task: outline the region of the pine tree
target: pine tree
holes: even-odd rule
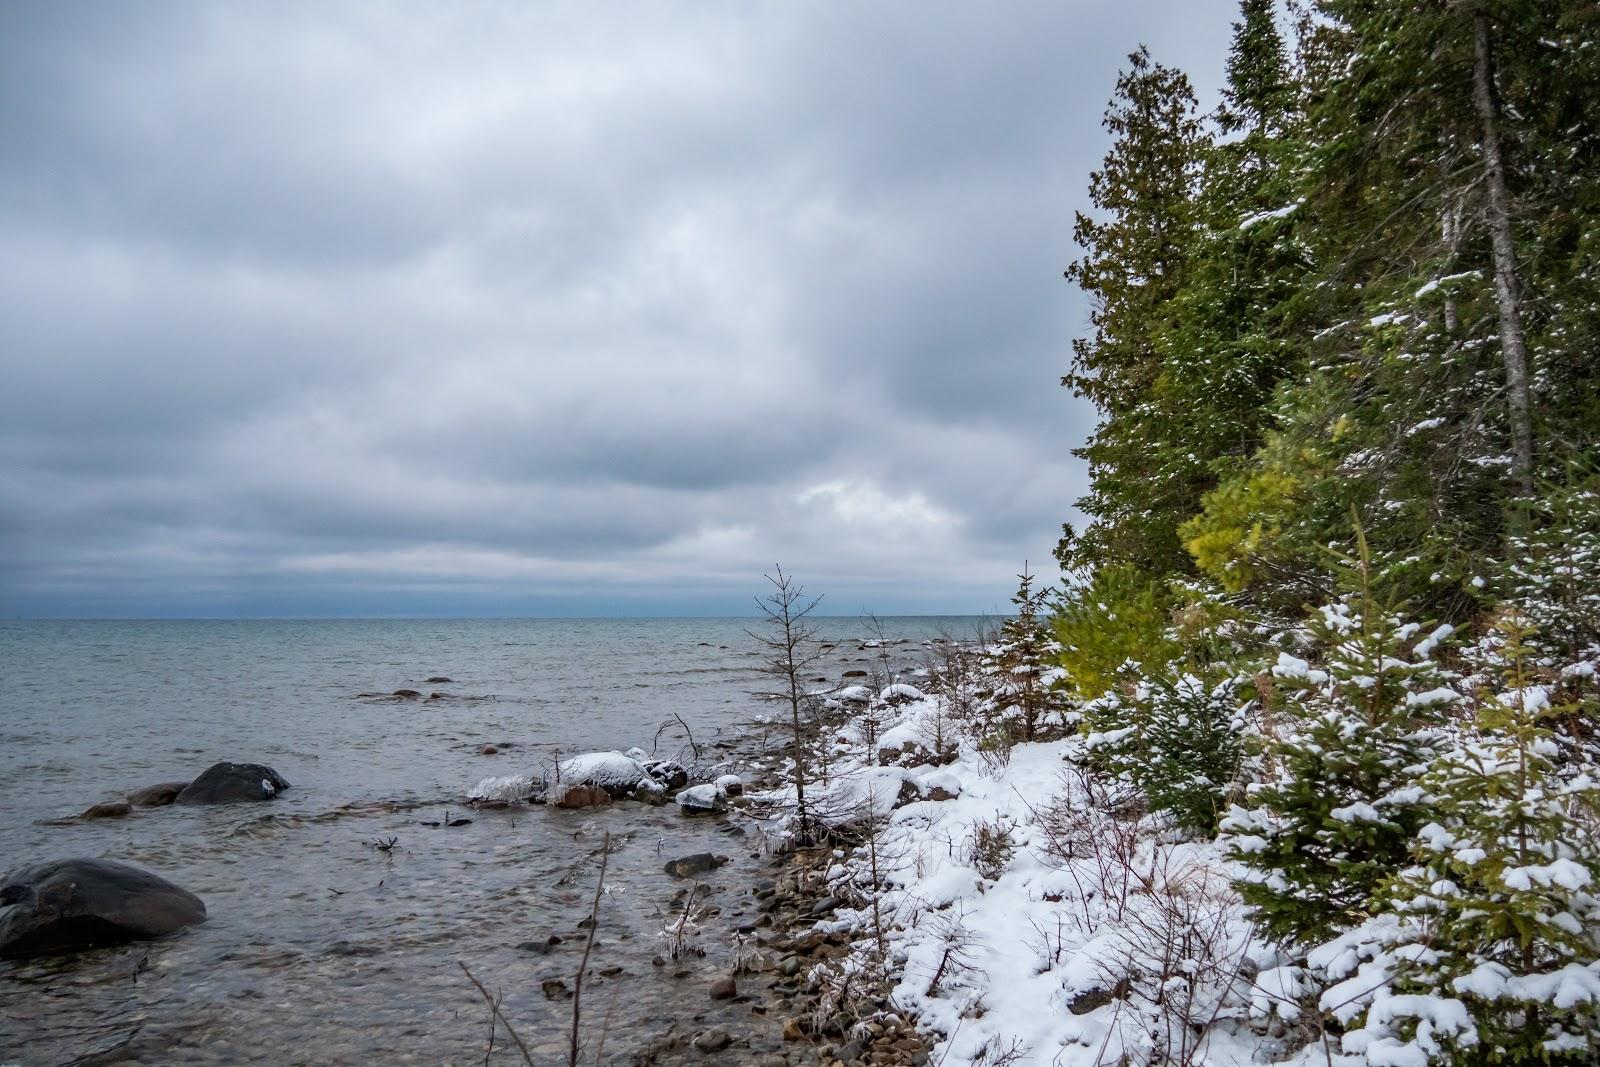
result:
[[[1557,747],[1543,721],[1553,713],[1545,690],[1528,675],[1530,629],[1519,615],[1504,616],[1486,647],[1495,663],[1498,684],[1481,699],[1475,726],[1458,747],[1440,757],[1419,784],[1433,800],[1433,821],[1423,827],[1414,844],[1415,862],[1381,889],[1377,903],[1382,916],[1348,943],[1370,934],[1361,952],[1371,959],[1353,981],[1357,995],[1340,1013],[1356,1025],[1345,1038],[1345,1048],[1388,1063],[1405,1056],[1432,1063],[1590,1064],[1600,1035],[1600,860],[1595,840],[1595,782],[1586,775],[1564,781],[1557,773]]]

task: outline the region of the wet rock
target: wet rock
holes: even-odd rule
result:
[[[129,794],[126,799],[132,805],[138,807],[151,807],[171,805],[180,793],[190,784],[188,781],[159,783],[137,790]]]
[[[807,1027],[804,1019],[797,1017],[785,1018],[782,1028],[782,1037],[784,1041],[798,1041],[805,1040],[807,1036]]]
[[[449,677],[440,675],[436,675],[424,679],[424,684],[449,684],[454,680]]]
[[[211,766],[177,795],[175,802],[179,804],[209,804],[268,800],[289,787],[289,783],[272,768],[260,764],[221,762]]]
[[[678,878],[686,878],[709,872],[729,862],[728,857],[719,856],[706,852],[675,859],[666,863],[664,867],[666,873]]]
[[[722,977],[712,982],[709,988],[709,995],[711,1000],[726,1000],[735,998],[738,994],[736,981],[731,975]]]
[[[571,998],[572,993],[563,979],[552,978],[541,981],[540,989],[547,1000],[562,1000]]]
[[[0,884],[0,912],[0,957],[14,958],[68,952],[164,935],[206,919],[206,907],[197,896],[142,868],[112,860],[66,859],[25,867],[11,873]]]
[[[479,754],[487,756],[499,754],[500,750],[498,747],[492,744],[483,744],[479,750]]]
[[[579,784],[569,787],[561,791],[554,803],[556,807],[572,810],[603,805],[611,803],[611,795],[604,789],[597,786]]]
[[[725,1030],[714,1029],[700,1033],[690,1040],[691,1046],[697,1050],[706,1053],[712,1053],[719,1052],[727,1048],[732,1042],[732,1038]]]
[[[839,903],[834,897],[825,897],[814,902],[809,909],[810,916],[822,916],[830,913],[838,908]]]
[[[95,803],[77,816],[83,820],[124,817],[131,813],[132,805],[123,801]]]
[[[516,946],[519,950],[533,953],[539,955],[546,955],[553,951],[555,947],[563,943],[563,939],[557,935],[552,934],[545,938],[521,942]]]
[[[847,678],[853,678],[866,677],[868,673],[864,670],[854,669],[842,672],[842,677]]]
[[[420,698],[421,694],[419,691],[407,688],[403,688],[392,691],[391,696],[395,698],[408,700]]]

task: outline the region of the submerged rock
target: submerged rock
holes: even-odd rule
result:
[[[401,688],[392,692],[391,696],[400,699],[416,699],[421,696],[420,692],[416,690],[407,688]]]
[[[53,861],[13,871],[0,885],[0,905],[7,905],[0,914],[0,957],[14,958],[70,952],[163,935],[206,919],[206,907],[197,896],[139,867],[117,861],[82,858]]]
[[[77,816],[83,820],[124,817],[132,812],[132,806],[128,802],[122,801],[96,803]]]
[[[449,684],[454,680],[449,677],[440,675],[435,675],[424,679],[425,684]]]
[[[171,805],[190,783],[189,781],[159,783],[137,790],[127,795],[128,804],[138,807],[151,807]]]
[[[290,784],[271,768],[261,764],[220,762],[210,767],[180,792],[174,800],[179,804],[210,804],[270,800]]]

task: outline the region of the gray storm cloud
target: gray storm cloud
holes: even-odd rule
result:
[[[1045,560],[1085,476],[1071,456],[1092,415],[1055,385],[1084,321],[1083,301],[1061,278],[1088,173],[1107,147],[1098,122],[1120,61],[1140,41],[1211,87],[1226,44],[1231,3],[791,5],[182,5],[7,3],[0,14],[0,550],[0,615],[741,611],[776,560],[844,610],[976,611],[1001,605],[1022,559]]]

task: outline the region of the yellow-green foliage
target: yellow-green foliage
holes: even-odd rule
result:
[[[1120,670],[1128,661],[1153,666],[1169,662],[1182,651],[1169,630],[1170,595],[1130,566],[1102,566],[1089,584],[1066,590],[1053,624],[1061,650],[1061,664],[1067,675],[1067,686],[1075,697],[1086,701],[1101,696],[1116,684]]]
[[[1292,521],[1302,488],[1300,479],[1275,465],[1229,478],[1205,496],[1204,511],[1181,525],[1178,533],[1202,572],[1218,581],[1228,592],[1238,592],[1253,584],[1262,563],[1273,556],[1286,523]]]

